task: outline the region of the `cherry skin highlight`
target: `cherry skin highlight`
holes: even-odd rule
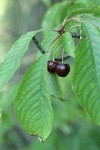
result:
[[[56,72],[58,76],[62,77],[66,77],[69,73],[70,72],[70,68],[69,64],[57,64],[56,68]]]
[[[55,73],[56,71],[56,67],[58,63],[58,62],[50,60],[50,61],[47,62],[47,70],[51,73]]]

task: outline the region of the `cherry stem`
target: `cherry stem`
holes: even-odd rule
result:
[[[80,19],[76,18],[72,18],[68,20],[64,20],[63,25],[64,26],[60,29],[58,30],[48,29],[44,29],[47,30],[59,33],[59,36],[58,36],[53,40],[49,46],[46,51],[48,51],[51,47],[63,34],[64,33],[69,31],[73,28],[75,27],[79,27],[82,25],[75,25],[68,29],[69,30],[64,30],[65,26],[71,21],[76,20],[80,21]],[[37,47],[41,52],[43,54],[47,53],[45,51],[39,43],[35,36],[32,38]],[[63,62],[64,57],[63,59],[63,53],[62,56],[62,64]],[[64,54],[64,49],[63,52]],[[53,59],[54,59],[54,58],[53,57]]]
[[[56,32],[58,33],[58,30],[48,29],[44,29],[46,30]]]
[[[56,58],[53,60],[57,61],[62,62],[62,58]],[[65,60],[71,57],[72,56],[63,56],[63,60]]]
[[[67,24],[71,21],[76,20],[76,21],[80,21],[80,19],[78,18],[72,18],[70,19],[69,19],[63,22],[66,22],[64,23],[63,24],[63,30]]]
[[[64,61],[64,60],[63,56],[64,58],[64,48],[62,51],[62,65]]]
[[[53,40],[49,46],[46,51],[48,51],[51,47],[62,35],[57,36],[54,40]]]
[[[67,32],[76,27],[80,27],[82,25],[75,25],[73,26],[67,30],[63,30],[66,32],[63,33]]]
[[[55,56],[56,51],[58,51],[63,45],[62,43],[57,49],[54,54]]]
[[[53,40],[49,46],[46,51],[48,51],[55,42],[61,37],[63,33],[67,32],[73,28],[75,27],[79,27],[81,25],[75,25],[73,26],[67,30],[64,31],[64,29],[62,33],[61,34],[59,29],[59,33],[60,33],[58,37]],[[56,30],[55,29],[55,31],[56,31]]]
[[[64,45],[62,43],[56,50],[53,55],[53,62],[55,60],[54,56],[57,51]]]
[[[65,17],[62,28],[58,30],[48,29],[44,29],[46,30],[56,32],[60,34],[64,33],[64,29],[67,24],[71,21],[76,20],[76,21],[80,21],[80,19],[78,18],[73,18],[66,20],[66,19]]]
[[[43,55],[44,53],[45,55],[45,51],[38,41],[36,37],[35,36],[32,38],[37,47]],[[55,61],[60,61],[61,63],[62,59],[63,58],[54,58]],[[63,59],[64,60],[68,59],[68,58],[72,56],[64,56]],[[62,46],[63,45],[60,45],[57,50]]]
[[[68,32],[70,30],[75,27],[80,27],[82,25],[75,25],[73,26],[67,30],[62,31],[64,32],[60,34],[58,34],[60,35],[56,37],[51,43],[47,49],[48,51],[52,45],[61,37],[63,33]],[[32,38],[37,47],[41,52],[43,54],[45,54],[45,51],[42,47],[38,41],[35,36]]]

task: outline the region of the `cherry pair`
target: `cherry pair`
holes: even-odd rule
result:
[[[49,62],[48,60],[47,67],[48,71],[51,73],[57,73],[58,76],[62,77],[66,77],[68,74],[70,70],[70,68],[69,64],[58,63],[58,62],[50,60]]]

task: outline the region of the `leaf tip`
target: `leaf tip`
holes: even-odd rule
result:
[[[44,138],[43,138],[39,135],[34,133],[36,132],[32,131],[34,132],[30,135],[35,137],[42,143],[44,143],[49,136],[53,133],[51,131],[49,135],[48,136],[48,137]]]

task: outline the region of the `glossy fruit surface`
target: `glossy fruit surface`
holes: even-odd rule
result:
[[[56,72],[58,76],[62,77],[66,77],[70,71],[70,67],[69,64],[57,64],[56,68]]]
[[[50,61],[47,62],[47,70],[51,73],[55,73],[57,64],[58,64],[58,62],[50,60]]]

